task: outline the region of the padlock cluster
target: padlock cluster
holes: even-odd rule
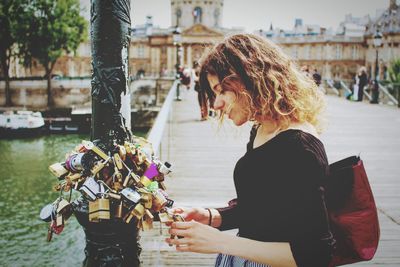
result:
[[[144,230],[153,229],[153,220],[158,220],[163,223],[182,220],[181,216],[170,214],[169,209],[173,204],[173,200],[169,199],[165,190],[164,179],[170,172],[170,164],[161,162],[154,154],[151,144],[145,138],[134,137],[132,142],[126,142],[122,145],[114,143],[111,149],[107,149],[101,142],[82,141],[72,152],[67,154],[65,161],[52,164],[48,169],[60,180],[54,189],[60,192],[60,197],[54,202],[45,206],[40,213],[41,219],[50,223],[47,240],[50,241],[53,233],[59,234],[63,230],[65,222],[73,212],[73,204],[69,201],[62,197],[64,191],[72,193],[72,189],[79,191],[89,203],[88,218],[90,222],[98,222],[112,220],[121,220],[129,224],[135,218],[137,228]]]

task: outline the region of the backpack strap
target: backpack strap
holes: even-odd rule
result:
[[[325,199],[325,188],[322,186],[321,185],[318,189],[319,193],[320,193],[321,201],[322,209],[323,207],[325,217],[326,225],[325,233],[328,234],[324,237],[320,239],[323,240],[330,240],[332,241],[328,244],[334,247],[336,243],[336,241],[333,236],[331,229],[330,220],[328,211]]]

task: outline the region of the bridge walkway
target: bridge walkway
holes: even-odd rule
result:
[[[379,211],[379,218],[381,226],[381,241],[375,258],[369,262],[354,264],[354,266],[381,266],[390,267],[400,266],[400,109],[394,107],[370,104],[366,102],[352,102],[333,96],[327,96],[327,127],[321,138],[325,145],[330,162],[355,154],[360,154],[364,161]],[[174,101],[172,110],[171,119],[167,135],[168,145],[163,144],[162,157],[168,159],[173,165],[173,175],[166,183],[168,192],[171,198],[175,200],[176,206],[191,206],[214,207],[224,206],[227,201],[235,197],[232,175],[235,162],[244,154],[249,132],[250,124],[239,128],[226,123],[219,130],[218,123],[211,121],[199,121],[200,115],[195,91],[185,92],[183,101]],[[143,247],[142,259],[144,266],[213,266],[215,255],[207,255],[192,253],[178,253],[163,241],[168,236],[165,226],[161,229],[157,223],[152,231],[143,233],[141,242]],[[235,230],[230,232],[235,235]]]

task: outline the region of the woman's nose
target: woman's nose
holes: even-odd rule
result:
[[[225,104],[224,100],[220,97],[222,96],[218,96],[215,98],[214,105],[214,109],[217,110],[223,109],[223,108]]]

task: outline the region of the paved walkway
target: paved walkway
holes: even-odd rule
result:
[[[325,145],[330,162],[355,154],[360,154],[364,161],[379,210],[379,216],[381,227],[381,239],[379,249],[374,259],[368,263],[354,264],[354,266],[400,266],[400,109],[393,107],[373,105],[367,103],[351,102],[332,96],[327,96],[328,106],[328,124],[325,132],[321,137]],[[168,132],[170,139],[169,149],[162,147],[163,158],[169,160],[174,166],[173,177],[167,181],[167,191],[178,206],[194,206],[213,207],[224,206],[226,202],[235,196],[232,175],[235,162],[244,153],[249,131],[249,125],[239,128],[225,124],[219,131],[216,122],[207,121],[203,122],[199,121],[200,114],[195,93],[188,91],[183,102],[174,102],[171,126]],[[158,228],[144,233],[142,239],[143,252],[142,257],[144,266],[213,266],[215,255],[206,255],[191,253],[178,253],[166,245],[163,241],[167,234],[166,230]]]

